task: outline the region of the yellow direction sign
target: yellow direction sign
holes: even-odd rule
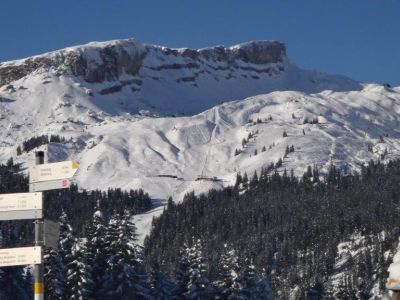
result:
[[[77,170],[78,166],[75,162],[71,161],[63,161],[65,162],[52,163],[48,164],[36,165],[29,168],[30,183],[58,180],[63,179],[67,179],[73,177]]]
[[[4,194],[0,194],[0,212],[12,211],[29,210],[42,209],[42,195],[41,191],[36,193],[24,193]]]
[[[26,265],[41,264],[41,247],[21,247],[23,248],[18,248],[0,249],[0,267]]]

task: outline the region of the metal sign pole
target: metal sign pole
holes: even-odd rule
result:
[[[34,264],[34,300],[44,300],[44,276],[43,253],[41,253],[41,264]],[[43,246],[43,219],[39,219],[35,221],[35,246]],[[35,153],[35,164],[37,165],[44,164],[44,151],[39,151]]]

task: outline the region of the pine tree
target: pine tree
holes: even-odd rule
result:
[[[311,165],[310,167],[309,165],[307,168],[306,176],[309,178],[311,178],[313,174],[312,169]]]
[[[249,181],[247,173],[245,172],[242,179],[243,187],[245,189],[249,188],[248,187],[248,181]]]
[[[250,182],[250,188],[253,188],[257,186],[258,182],[258,176],[256,171],[255,170],[252,178]]]
[[[206,269],[205,260],[202,254],[201,245],[200,239],[194,242],[192,247],[188,249],[189,267],[189,281],[187,287],[187,291],[185,294],[185,298],[189,300],[196,299],[196,300],[205,299],[213,299],[213,289],[206,274]]]
[[[175,295],[176,287],[172,281],[168,277],[161,269],[158,263],[153,263],[151,275],[151,295],[152,299],[157,300],[172,300]]]
[[[51,300],[60,300],[64,299],[66,291],[65,292],[66,278],[66,269],[58,252],[59,251],[49,248],[45,248],[44,252],[44,279],[46,295],[46,299]]]
[[[62,266],[66,266],[71,262],[72,258],[72,249],[74,246],[76,242],[76,237],[75,237],[67,215],[64,211],[63,211],[60,217],[60,229],[59,248],[58,253],[62,261]]]
[[[100,291],[103,285],[104,275],[107,265],[107,258],[105,254],[106,243],[105,242],[106,228],[104,224],[105,220],[103,214],[99,209],[94,213],[91,224],[89,226],[87,234],[86,253],[86,260],[90,267],[90,277],[93,282],[93,292],[92,297],[95,299],[99,299],[100,295]]]
[[[181,248],[180,252],[179,259],[177,269],[175,273],[176,289],[175,293],[176,297],[176,299],[183,299],[178,297],[183,297],[183,295],[187,293],[187,289],[190,278],[189,277],[189,261],[188,250],[187,252],[188,247],[185,243],[182,250]]]
[[[224,245],[223,251],[220,258],[219,263],[218,279],[214,283],[217,289],[221,299],[237,299],[240,295],[240,291],[241,287],[238,283],[238,275],[239,269],[238,258],[234,250],[229,248],[227,244]]]
[[[66,292],[63,299],[80,300],[85,300],[98,299],[91,296],[94,294],[94,290],[93,282],[90,277],[92,273],[87,261],[85,253],[85,248],[80,246],[79,244],[75,244],[72,249],[71,254],[71,262],[67,266]]]
[[[150,299],[149,290],[145,273],[141,265],[140,253],[138,253],[138,249],[134,244],[136,241],[136,228],[130,220],[130,216],[127,214],[121,219],[118,215],[114,215],[111,219],[105,241],[105,246],[104,253],[107,258],[106,270],[103,279],[103,286],[100,290],[100,294],[107,299],[119,299],[123,300],[134,299]]]
[[[242,177],[239,171],[236,176],[235,187],[237,188],[242,182]]]
[[[287,144],[285,151],[284,157],[285,159],[290,152],[290,149],[288,145]]]
[[[245,146],[247,142],[246,139],[243,138],[242,141],[241,145],[242,143],[242,147],[246,147]]]
[[[283,162],[282,158],[279,158],[279,159],[275,166],[276,169],[281,167],[283,163]]]
[[[252,297],[257,294],[258,290],[258,283],[259,279],[255,270],[255,268],[253,264],[249,264],[245,269],[242,277],[240,281],[241,281],[241,285],[243,286],[241,292],[246,298],[247,299],[258,299]]]
[[[118,230],[121,222],[119,216],[118,217],[114,214],[110,220],[106,229],[103,241],[102,255],[106,263],[105,262],[103,273],[103,277],[98,279],[98,282],[101,282],[101,289],[97,293],[99,299],[106,299],[116,297],[118,292],[116,291],[117,279],[115,276],[114,272],[118,263],[118,259],[119,251],[115,246],[119,238],[119,234]]]

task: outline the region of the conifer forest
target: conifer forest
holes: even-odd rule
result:
[[[221,190],[212,190],[205,194],[188,193],[179,205],[170,198],[162,216],[153,219],[151,234],[146,239],[143,247],[136,242],[136,228],[131,216],[149,210],[152,206],[149,196],[141,190],[122,191],[116,190],[86,192],[73,185],[69,190],[47,193],[45,203],[49,218],[57,219],[61,226],[58,249],[45,248],[45,271],[46,299],[371,299],[370,291],[374,288],[383,291],[387,275],[387,269],[398,246],[399,222],[400,161],[393,161],[386,164],[372,161],[358,172],[344,174],[332,165],[327,176],[320,176],[316,167],[309,167],[301,178],[294,177],[292,171],[280,173],[269,168],[251,175],[238,173],[235,185]],[[30,268],[8,267],[0,270],[1,292],[0,299],[30,299],[32,276]],[[2,221],[1,226],[1,247],[33,244],[32,221]],[[27,178],[19,174],[19,166],[10,161],[0,167],[0,193],[26,191]],[[346,260],[347,252],[358,253]]]

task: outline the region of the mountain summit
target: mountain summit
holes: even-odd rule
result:
[[[6,63],[0,66],[0,86],[22,78],[36,71],[45,70],[55,71],[59,75],[67,75],[80,76],[88,83],[98,83],[118,80],[124,75],[139,75],[141,69],[149,66],[144,63],[145,58],[154,54],[159,57],[166,57],[186,59],[196,61],[197,64],[184,63],[172,65],[163,64],[163,69],[198,69],[204,61],[212,61],[222,63],[232,67],[237,67],[237,60],[258,65],[282,62],[286,54],[285,46],[281,42],[271,41],[254,41],[227,48],[220,46],[198,50],[186,49],[174,49],[162,47],[143,45],[133,39],[126,39],[107,42],[93,42],[83,46],[72,47],[38,56],[31,57],[22,61]]]
[[[14,99],[23,96],[21,90],[26,90],[25,94],[30,93],[30,81],[41,82],[35,85],[35,90],[42,90],[44,94],[49,94],[49,89],[61,91],[55,97],[63,97],[65,94],[61,85],[67,81],[71,88],[69,93],[79,94],[85,101],[113,115],[123,113],[140,113],[149,115],[196,114],[224,101],[235,100],[262,93],[280,90],[294,90],[306,92],[319,92],[326,89],[340,91],[360,89],[360,84],[342,76],[333,76],[313,71],[300,70],[287,58],[285,44],[275,41],[253,41],[229,47],[218,46],[196,50],[185,48],[178,49],[142,44],[134,39],[125,39],[106,42],[94,42],[81,46],[72,47],[21,60],[0,63],[0,90],[8,93],[7,98]]]

